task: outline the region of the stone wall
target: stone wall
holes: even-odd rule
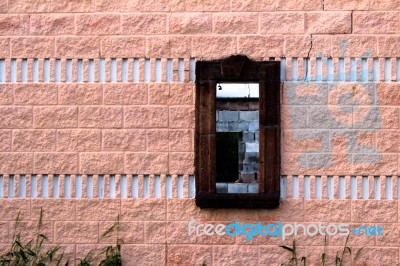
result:
[[[349,244],[353,249],[352,256],[345,258],[354,265],[398,265],[399,258],[398,176],[400,172],[400,113],[400,2],[396,0],[323,1],[255,0],[208,1],[176,0],[144,1],[138,0],[2,0],[0,4],[0,194],[0,222],[1,250],[7,249],[16,215],[21,212],[21,225],[25,232],[32,231],[43,206],[45,231],[51,244],[59,243],[66,248],[71,261],[94,246],[101,248],[106,244],[115,243],[115,237],[104,240],[99,235],[120,216],[124,241],[123,258],[126,265],[236,265],[279,265],[290,257],[278,245],[291,245],[292,239],[226,237],[188,237],[188,222],[192,219],[205,223],[257,222],[310,223],[348,223],[353,227],[378,224],[384,227],[384,236],[351,236]],[[194,99],[195,61],[226,57],[233,54],[244,54],[255,60],[281,60],[282,99],[281,107],[282,143],[282,201],[277,210],[200,210],[187,192],[194,170]],[[119,175],[136,176],[137,197],[128,189],[127,195],[114,193],[115,199],[101,198],[101,192],[88,199],[84,188],[81,199],[74,194],[54,196],[51,189],[66,183],[65,178],[91,180],[93,189],[117,187]],[[326,248],[323,237],[298,236],[299,253],[315,264],[325,249],[331,260],[343,246],[346,238],[329,236]],[[34,184],[38,191],[48,191],[31,197],[19,192],[23,186],[30,187],[32,174],[45,181]],[[161,187],[159,194],[151,193],[157,185]]]

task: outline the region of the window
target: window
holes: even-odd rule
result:
[[[197,61],[196,66],[196,108],[195,153],[196,203],[199,207],[209,208],[275,208],[279,205],[280,187],[280,62],[274,61],[265,61],[259,62],[253,61],[242,55],[235,55],[222,60],[210,61]]]

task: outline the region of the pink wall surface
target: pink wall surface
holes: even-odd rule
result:
[[[243,236],[188,236],[188,222],[194,218],[197,223],[226,224],[236,222],[257,223],[348,224],[352,229],[363,225],[383,227],[383,236],[358,236],[350,234],[349,244],[353,253],[345,257],[346,265],[400,265],[400,223],[398,210],[400,165],[400,0],[321,1],[253,0],[208,1],[178,0],[143,1],[135,0],[1,0],[0,5],[0,198],[0,249],[5,251],[9,246],[17,213],[21,214],[21,232],[31,235],[36,227],[41,207],[44,211],[44,231],[49,238],[48,245],[61,243],[72,262],[89,250],[115,243],[117,235],[103,240],[100,235],[121,216],[122,259],[125,265],[213,265],[280,265],[291,257],[278,245],[290,245],[293,238],[259,237],[247,241]],[[222,58],[234,54],[244,54],[255,60],[281,60],[282,100],[282,134],[281,205],[276,210],[200,209],[194,203],[194,67],[196,61]],[[319,258],[325,249],[331,266],[337,251],[343,249],[346,237],[329,236],[325,247],[323,236],[296,236],[300,256],[306,256],[311,265],[321,265]]]

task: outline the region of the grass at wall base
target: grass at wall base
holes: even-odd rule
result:
[[[60,266],[62,265],[69,266],[69,259],[65,255],[59,244],[45,249],[45,242],[49,239],[42,233],[43,219],[43,209],[41,209],[35,238],[26,242],[22,241],[22,233],[18,228],[20,221],[20,214],[17,215],[11,245],[8,251],[0,256],[0,266],[40,266],[53,265]],[[76,259],[79,266],[94,266],[93,260],[100,259],[99,266],[121,266],[121,242],[118,238],[115,246],[108,246],[98,254],[95,254],[94,249],[88,252],[88,254],[83,258]],[[119,231],[119,216],[117,222],[104,233],[101,238],[108,236],[112,232],[116,230]]]

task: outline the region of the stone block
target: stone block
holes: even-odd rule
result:
[[[234,122],[239,120],[239,111],[219,111],[218,113],[219,121],[222,122]]]
[[[216,189],[217,193],[228,193],[228,183],[216,183]]]
[[[258,131],[259,129],[259,121],[253,121],[249,122],[249,131]]]
[[[258,121],[259,119],[259,111],[239,111],[239,118],[240,120],[249,121]]]
[[[242,183],[228,183],[228,193],[247,193],[248,191],[248,184]]]
[[[255,133],[249,132],[243,132],[242,139],[245,142],[254,142],[255,138]]]

